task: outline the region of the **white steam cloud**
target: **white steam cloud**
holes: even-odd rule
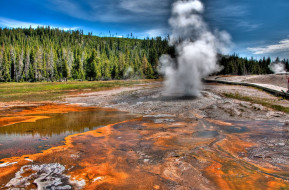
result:
[[[215,72],[221,69],[217,64],[217,52],[224,52],[228,51],[227,47],[231,44],[231,37],[226,31],[217,31],[211,32],[202,17],[202,13],[204,12],[204,6],[200,0],[187,0],[185,1],[179,0],[172,4],[171,18],[169,19],[169,23],[172,29],[172,33],[169,41],[170,45],[174,46],[176,51],[176,58],[173,58],[169,55],[162,55],[160,58],[160,71],[165,77],[165,88],[166,86],[165,94],[172,95],[199,96],[201,88],[201,78],[205,77],[214,72]]]
[[[286,73],[285,65],[283,63],[277,62],[273,62],[275,63],[272,63],[269,65],[269,69],[276,74],[277,73]]]

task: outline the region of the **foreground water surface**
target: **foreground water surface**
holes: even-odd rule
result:
[[[10,157],[36,153],[54,146],[58,146],[63,144],[64,138],[71,135],[97,129],[97,128],[102,127],[108,124],[114,123],[133,118],[136,117],[123,112],[121,112],[109,109],[99,108],[91,108],[85,109],[83,108],[78,111],[78,107],[75,107],[75,110],[71,110],[74,112],[62,113],[52,113],[59,109],[63,109],[60,104],[59,107],[55,107],[51,110],[47,110],[47,112],[41,113],[34,112],[31,108],[14,109],[13,112],[22,111],[16,117],[12,114],[8,116],[1,116],[7,119],[12,118],[17,121],[19,118],[28,117],[33,117],[38,120],[34,122],[21,122],[14,124],[10,124],[6,122],[4,126],[0,126],[0,159]],[[26,111],[30,109],[30,113]]]

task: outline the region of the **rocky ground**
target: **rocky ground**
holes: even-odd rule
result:
[[[250,97],[256,97],[271,101],[275,104],[289,107],[289,103],[287,100],[279,98],[254,88],[230,85],[212,84],[204,84],[202,94],[200,97],[171,97],[162,95],[163,89],[162,83],[155,83],[150,85],[146,85],[141,88],[132,88],[130,91],[128,87],[125,91],[116,90],[85,94],[75,97],[67,97],[64,103],[79,103],[85,105],[116,108],[124,111],[128,111],[134,113],[150,115],[151,114],[171,114],[178,117],[194,118],[201,117],[206,117],[223,120],[276,120],[286,122],[289,118],[288,114],[270,109],[261,105],[233,99],[230,99],[223,96],[224,93],[229,93],[238,94]]]
[[[289,73],[285,74],[279,74],[261,75],[256,75],[238,76],[225,76],[227,75],[221,76],[216,76],[208,77],[211,79],[218,79],[227,81],[242,82],[254,83],[267,84],[273,85],[285,88],[289,87],[288,86],[288,81]]]

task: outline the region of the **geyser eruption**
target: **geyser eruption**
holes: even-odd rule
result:
[[[169,19],[169,23],[172,29],[172,33],[169,40],[170,45],[175,47],[176,55],[175,59],[168,55],[162,55],[160,58],[160,71],[165,77],[165,88],[166,86],[165,94],[169,95],[190,96],[199,96],[201,88],[201,78],[205,77],[214,72],[220,70],[220,68],[217,64],[217,52],[224,52],[230,43],[231,39],[230,35],[226,32],[221,32],[217,31],[211,32],[202,17],[202,13],[204,12],[204,7],[201,1],[197,0],[189,0],[185,1],[179,0],[172,4],[171,18]]]

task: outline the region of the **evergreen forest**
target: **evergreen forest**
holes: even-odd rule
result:
[[[0,28],[0,81],[13,81],[17,82],[24,81],[51,81],[74,80],[104,80],[133,79],[146,78],[150,79],[158,77],[157,69],[159,56],[165,53],[168,53],[170,48],[166,39],[160,37],[144,40],[128,38],[100,37],[94,36],[90,34],[84,35],[82,30],[72,31],[65,31],[48,27],[39,27],[36,29],[31,28],[27,29],[14,29]]]
[[[19,82],[26,81],[30,82],[41,81],[56,81],[79,80],[109,80],[132,79],[154,79],[160,77],[158,73],[159,57],[163,54],[167,54],[174,55],[174,48],[169,46],[169,38],[164,38],[158,37],[154,38],[138,39],[132,38],[101,37],[93,36],[90,32],[86,36],[82,30],[68,31],[47,27],[39,27],[35,29],[31,28],[20,28],[14,29],[0,28],[0,82]],[[288,71],[289,69],[288,59],[280,61],[279,58],[273,61],[269,58],[264,58],[260,60],[241,58],[234,54],[229,56],[225,55],[219,55],[219,63],[224,69],[217,74],[234,74],[238,75],[257,74],[269,74],[271,72],[268,66],[273,62],[282,62]]]

